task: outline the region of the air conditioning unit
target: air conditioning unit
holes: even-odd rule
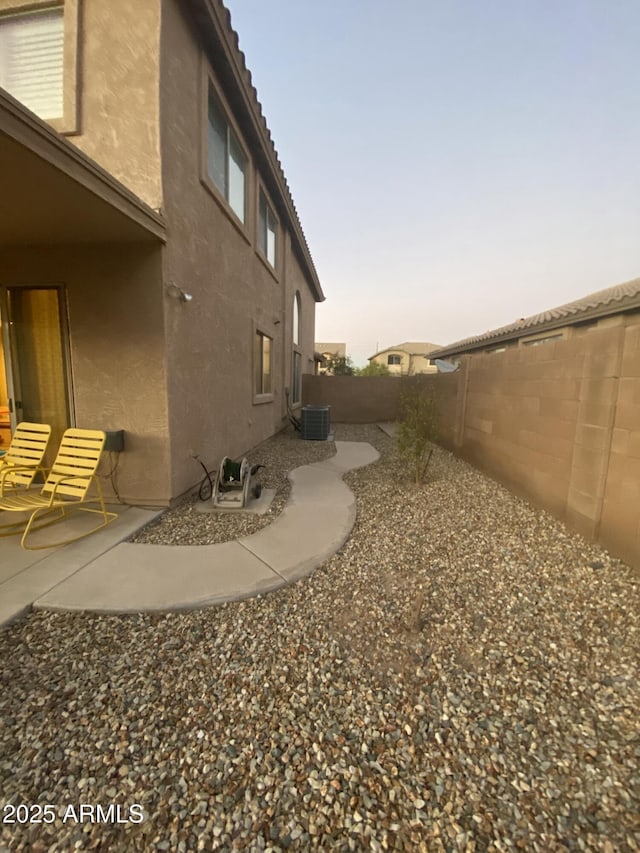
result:
[[[304,406],[301,410],[301,438],[307,440],[327,440],[330,433],[330,406]]]

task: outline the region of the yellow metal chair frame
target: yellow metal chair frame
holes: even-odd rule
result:
[[[96,473],[105,441],[104,431],[71,428],[65,431],[55,461],[39,494],[25,493],[0,496],[0,512],[30,513],[21,540],[22,547],[29,550],[37,550],[69,544],[94,532],[110,523],[118,514],[107,511],[100,483]],[[29,533],[60,521],[70,511],[83,511],[101,515],[103,519],[99,525],[86,532],[60,542],[31,546],[26,543]],[[8,532],[1,532],[0,536],[17,535],[25,524],[24,520],[0,526],[0,530],[11,528]],[[97,497],[89,496],[92,483],[96,483]],[[100,508],[89,508],[86,503],[97,503]]]
[[[22,422],[17,425],[6,453],[0,457],[0,497],[7,492],[30,488],[38,472],[47,470],[42,465],[51,434],[51,425],[27,422]]]

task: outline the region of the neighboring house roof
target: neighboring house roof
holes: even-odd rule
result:
[[[377,352],[372,356],[368,358],[369,361],[378,356],[385,353],[402,352],[412,355],[426,355],[437,349],[439,345],[427,342],[405,342],[386,348]]]
[[[315,350],[322,354],[327,353],[339,356],[346,356],[346,343],[340,342],[315,342]]]
[[[213,44],[210,59],[223,82],[233,91],[235,98],[231,98],[238,118],[244,119],[244,128],[254,143],[260,164],[265,171],[264,178],[275,200],[279,199],[292,233],[292,242],[299,260],[308,276],[310,287],[316,301],[320,302],[325,299],[300,220],[255,88],[252,82],[252,76],[246,65],[244,53],[240,50],[238,36],[232,26],[230,13],[221,0],[186,0],[204,38]]]
[[[490,344],[504,343],[534,333],[542,332],[600,318],[630,310],[640,309],[640,277],[628,282],[595,292],[574,301],[484,333],[478,336],[467,338],[432,352],[432,358],[441,358],[485,347]]]

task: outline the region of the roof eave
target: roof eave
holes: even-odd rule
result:
[[[4,90],[0,87],[0,110],[3,116],[2,132],[19,144],[41,156],[43,150],[47,150],[49,159],[61,171],[107,201],[150,234],[166,243],[166,228],[164,219],[101,166]]]
[[[294,202],[257,96],[257,92],[251,81],[251,75],[244,61],[244,55],[238,46],[238,37],[232,26],[230,13],[221,0],[192,0],[199,8],[204,9],[212,27],[212,32],[224,53],[227,67],[231,72],[236,90],[241,99],[245,115],[245,119],[249,121],[254,139],[258,141],[263,160],[267,165],[272,179],[277,187],[281,202],[284,206],[298,256],[303,266],[309,287],[316,302],[323,302],[325,298]]]

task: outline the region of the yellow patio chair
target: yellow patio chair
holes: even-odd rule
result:
[[[22,422],[17,425],[6,453],[0,456],[0,497],[8,492],[23,489],[28,489],[32,484],[38,472],[45,470],[42,464],[51,434],[51,425],[27,422]]]
[[[110,523],[118,514],[106,511],[101,485],[96,473],[105,441],[105,433],[101,431],[70,428],[65,431],[55,460],[39,494],[24,493],[0,496],[0,512],[19,513],[30,513],[21,540],[22,547],[29,550],[36,550],[68,544],[92,533]],[[88,531],[59,542],[34,546],[26,545],[29,533],[59,521],[71,511],[82,511],[100,514],[103,519],[101,523]],[[24,519],[10,524],[0,525],[0,529],[17,528],[2,532],[0,536],[16,535],[25,523]],[[89,496],[90,487],[95,481],[97,496]],[[100,508],[90,508],[84,504],[97,503]],[[36,520],[43,522],[34,526]],[[44,520],[50,515],[54,515],[48,520]]]

